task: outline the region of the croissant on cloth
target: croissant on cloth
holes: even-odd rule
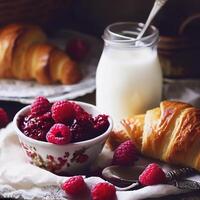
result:
[[[49,84],[57,82],[64,84],[72,84],[78,82],[81,78],[81,74],[75,62],[63,51],[59,49],[53,45],[47,42],[47,38],[43,31],[39,27],[31,25],[12,24],[6,26],[0,30],[0,78],[14,78],[22,80],[35,80],[42,84]]]
[[[144,155],[157,159],[170,163],[185,166],[191,167],[200,171],[200,109],[194,107],[188,104],[180,102],[170,101],[164,101],[160,103],[160,107],[147,111],[145,115],[137,115],[129,119],[123,120],[122,123],[125,129],[112,133],[109,139],[108,143],[113,147],[113,143],[115,146],[116,139],[119,144],[119,141],[123,142],[127,137],[131,139],[134,143],[139,151]]]

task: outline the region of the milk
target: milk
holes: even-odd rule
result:
[[[108,46],[105,47],[99,62],[96,74],[96,103],[99,108],[104,112],[108,114],[113,118],[115,125],[119,123],[123,119],[138,114],[145,113],[147,110],[159,105],[161,99],[162,87],[162,75],[160,65],[158,59],[157,52],[154,48],[150,47],[128,48],[120,47],[122,48],[113,48]]]

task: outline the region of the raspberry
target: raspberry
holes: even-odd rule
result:
[[[97,136],[103,133],[108,129],[109,125],[108,116],[106,115],[97,115],[99,116],[95,117],[94,122],[94,128],[96,135]]]
[[[42,141],[46,141],[46,134],[54,123],[50,112],[48,112],[43,115],[37,117],[32,115],[29,115],[23,118],[21,122],[20,127],[21,131],[27,136],[34,139]]]
[[[79,118],[84,115],[84,117],[91,117],[91,115],[85,111],[82,107],[77,104],[73,102],[72,102],[74,110],[75,110],[75,114],[76,118]]]
[[[79,142],[85,140],[90,139],[94,137],[93,135],[94,131],[93,126],[93,120],[91,116],[90,115],[86,116],[87,115],[83,115],[76,118],[70,128],[70,131],[72,135],[72,142]]]
[[[74,176],[70,178],[61,185],[62,190],[64,190],[65,191],[67,195],[76,196],[77,196],[85,192],[87,189],[86,182],[85,184],[84,180],[82,176]]]
[[[115,200],[116,198],[116,190],[114,186],[108,183],[104,182],[105,183],[99,183],[94,186],[91,191],[92,200]]]
[[[164,172],[160,166],[155,163],[151,163],[153,164],[149,164],[139,177],[139,182],[144,186],[159,184],[165,183],[166,181],[166,177]]]
[[[69,53],[70,56],[77,61],[80,61],[84,59],[87,54],[89,49],[87,44],[84,40],[80,39],[76,38],[78,39],[74,39],[70,40],[66,47],[66,52]]]
[[[0,128],[2,128],[6,126],[8,124],[9,120],[7,112],[2,108],[0,108]]]
[[[35,116],[38,116],[43,114],[49,111],[50,111],[51,104],[50,103],[45,97],[41,96],[39,96],[39,98],[38,96],[32,104],[31,107],[31,114]]]
[[[54,144],[60,144],[58,145],[68,144],[70,142],[71,138],[70,130],[69,129],[66,125],[57,123],[58,124],[54,124],[49,131],[46,136],[47,141]]]
[[[114,152],[113,159],[113,164],[125,166],[126,165],[130,165],[134,164],[135,160],[137,160],[137,153],[135,145],[133,144],[131,140],[128,140],[124,142],[117,147]]]
[[[72,122],[75,116],[75,111],[72,103],[68,101],[62,100],[64,101],[58,101],[54,103],[51,109],[52,113],[52,116],[56,123],[64,123],[68,124]]]
[[[81,115],[84,111],[85,112],[83,108],[79,105],[73,102],[72,102],[74,109],[77,115],[78,114],[80,113]]]

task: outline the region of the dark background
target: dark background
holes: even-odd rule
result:
[[[100,36],[107,25],[119,21],[138,21],[143,22],[146,20],[155,0],[16,0],[14,1],[0,0],[0,25],[2,26],[9,23],[18,22],[24,22],[40,24],[42,26],[49,32],[54,31],[59,28],[72,28],[79,31],[95,35]],[[153,23],[159,28],[161,35],[177,35],[180,27],[188,19],[195,15],[200,15],[200,0],[169,0],[165,6],[159,13]],[[185,32],[189,32],[193,34],[200,34],[200,17],[194,20],[187,25]]]

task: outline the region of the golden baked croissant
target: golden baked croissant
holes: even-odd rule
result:
[[[30,25],[12,24],[5,27],[0,30],[0,78],[14,78],[24,80],[31,80],[33,79],[42,84],[48,84],[57,82],[61,82],[63,84],[72,84],[78,82],[81,78],[81,74],[75,62],[71,60],[69,56],[63,51],[58,49],[54,45],[47,43],[47,39],[46,36],[40,28],[36,26]]]
[[[117,132],[111,134],[110,144],[115,140],[117,134],[118,142],[121,136],[123,142],[124,134],[126,134],[133,141],[140,152],[145,155],[154,158],[170,163],[180,165],[191,167],[195,169],[200,170],[200,110],[188,104],[180,102],[170,101],[164,101],[160,103],[160,107],[147,111],[145,115],[141,115],[122,121],[122,123],[126,130]]]

